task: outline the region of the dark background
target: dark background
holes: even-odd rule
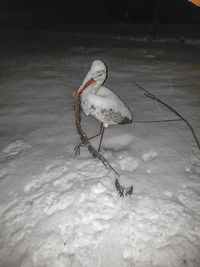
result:
[[[150,36],[150,38],[164,37],[173,38],[200,38],[200,8],[186,0],[70,0],[72,1],[64,0],[0,0],[0,30],[14,29],[33,30],[41,31],[52,30],[55,32],[80,32],[105,33],[117,35],[127,35],[135,38],[139,37]]]
[[[11,13],[18,12],[25,12],[34,14],[38,16],[41,15],[40,19],[43,23],[47,23],[51,24],[59,21],[63,23],[74,21],[80,22],[93,21],[97,21],[102,23],[105,21],[127,21],[133,23],[151,23],[157,21],[161,23],[199,23],[200,17],[200,8],[191,3],[186,0],[73,0],[69,1],[65,0],[0,0],[0,15],[5,17],[6,14],[11,16]]]

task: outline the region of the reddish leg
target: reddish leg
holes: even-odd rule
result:
[[[103,125],[103,123],[101,123],[100,128],[100,132],[96,135],[89,138],[88,140],[90,140],[98,136],[102,133]]]
[[[100,142],[99,145],[98,152],[100,152],[102,140],[103,139],[104,131],[105,128],[103,127],[101,134]]]
[[[80,155],[80,147],[81,147],[83,143],[82,142],[74,148],[75,153],[76,155]],[[100,135],[101,133],[102,135],[102,131],[104,131],[103,123],[101,123],[100,128],[100,132],[96,135],[89,138],[87,139],[90,140]],[[102,142],[102,138],[101,136],[101,141],[99,142]]]

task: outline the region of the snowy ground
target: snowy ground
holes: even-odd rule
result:
[[[73,150],[79,139],[74,122],[73,103],[72,92],[78,89],[93,60],[102,59],[107,64],[109,72],[106,85],[114,90],[127,104],[133,112],[135,120],[156,120],[177,118],[174,114],[156,102],[146,97],[132,82],[135,81],[175,108],[190,121],[199,137],[200,133],[200,64],[198,56],[199,48],[180,45],[166,49],[167,44],[146,44],[141,45],[116,39],[111,39],[84,37],[82,44],[77,35],[64,36],[60,42],[62,49],[56,45],[58,36],[51,35],[46,39],[23,41],[18,34],[12,45],[8,38],[1,43],[5,52],[1,52],[0,117],[0,267],[69,267],[73,266],[125,267],[131,266],[144,267],[181,267],[185,266],[200,267],[200,167],[192,153],[195,144],[190,132],[183,122],[153,123],[135,123],[123,126],[111,126],[106,130],[103,142],[102,153],[120,174],[120,183],[125,186],[134,185],[134,194],[129,198],[120,198],[114,187],[115,175],[104,167],[100,161],[94,160],[86,149],[82,148],[80,156],[76,157]],[[98,132],[98,122],[93,119],[82,115],[83,127],[89,136]],[[99,140],[94,140],[93,145],[97,146]]]

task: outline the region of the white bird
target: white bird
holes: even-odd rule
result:
[[[104,86],[102,86],[107,76],[107,68],[105,64],[100,60],[94,60],[89,71],[86,76],[84,80],[77,93],[77,95],[81,95],[81,106],[86,115],[91,115],[100,121],[101,125],[99,134],[96,135],[88,139],[91,139],[100,135],[101,135],[98,151],[99,152],[100,150],[104,132],[104,129],[108,127],[111,124],[123,124],[132,123],[132,115],[125,103],[111,90]]]

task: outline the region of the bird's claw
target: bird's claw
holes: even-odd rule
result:
[[[81,142],[80,144],[76,145],[74,149],[76,157],[78,155],[80,155],[80,147],[84,144]]]

